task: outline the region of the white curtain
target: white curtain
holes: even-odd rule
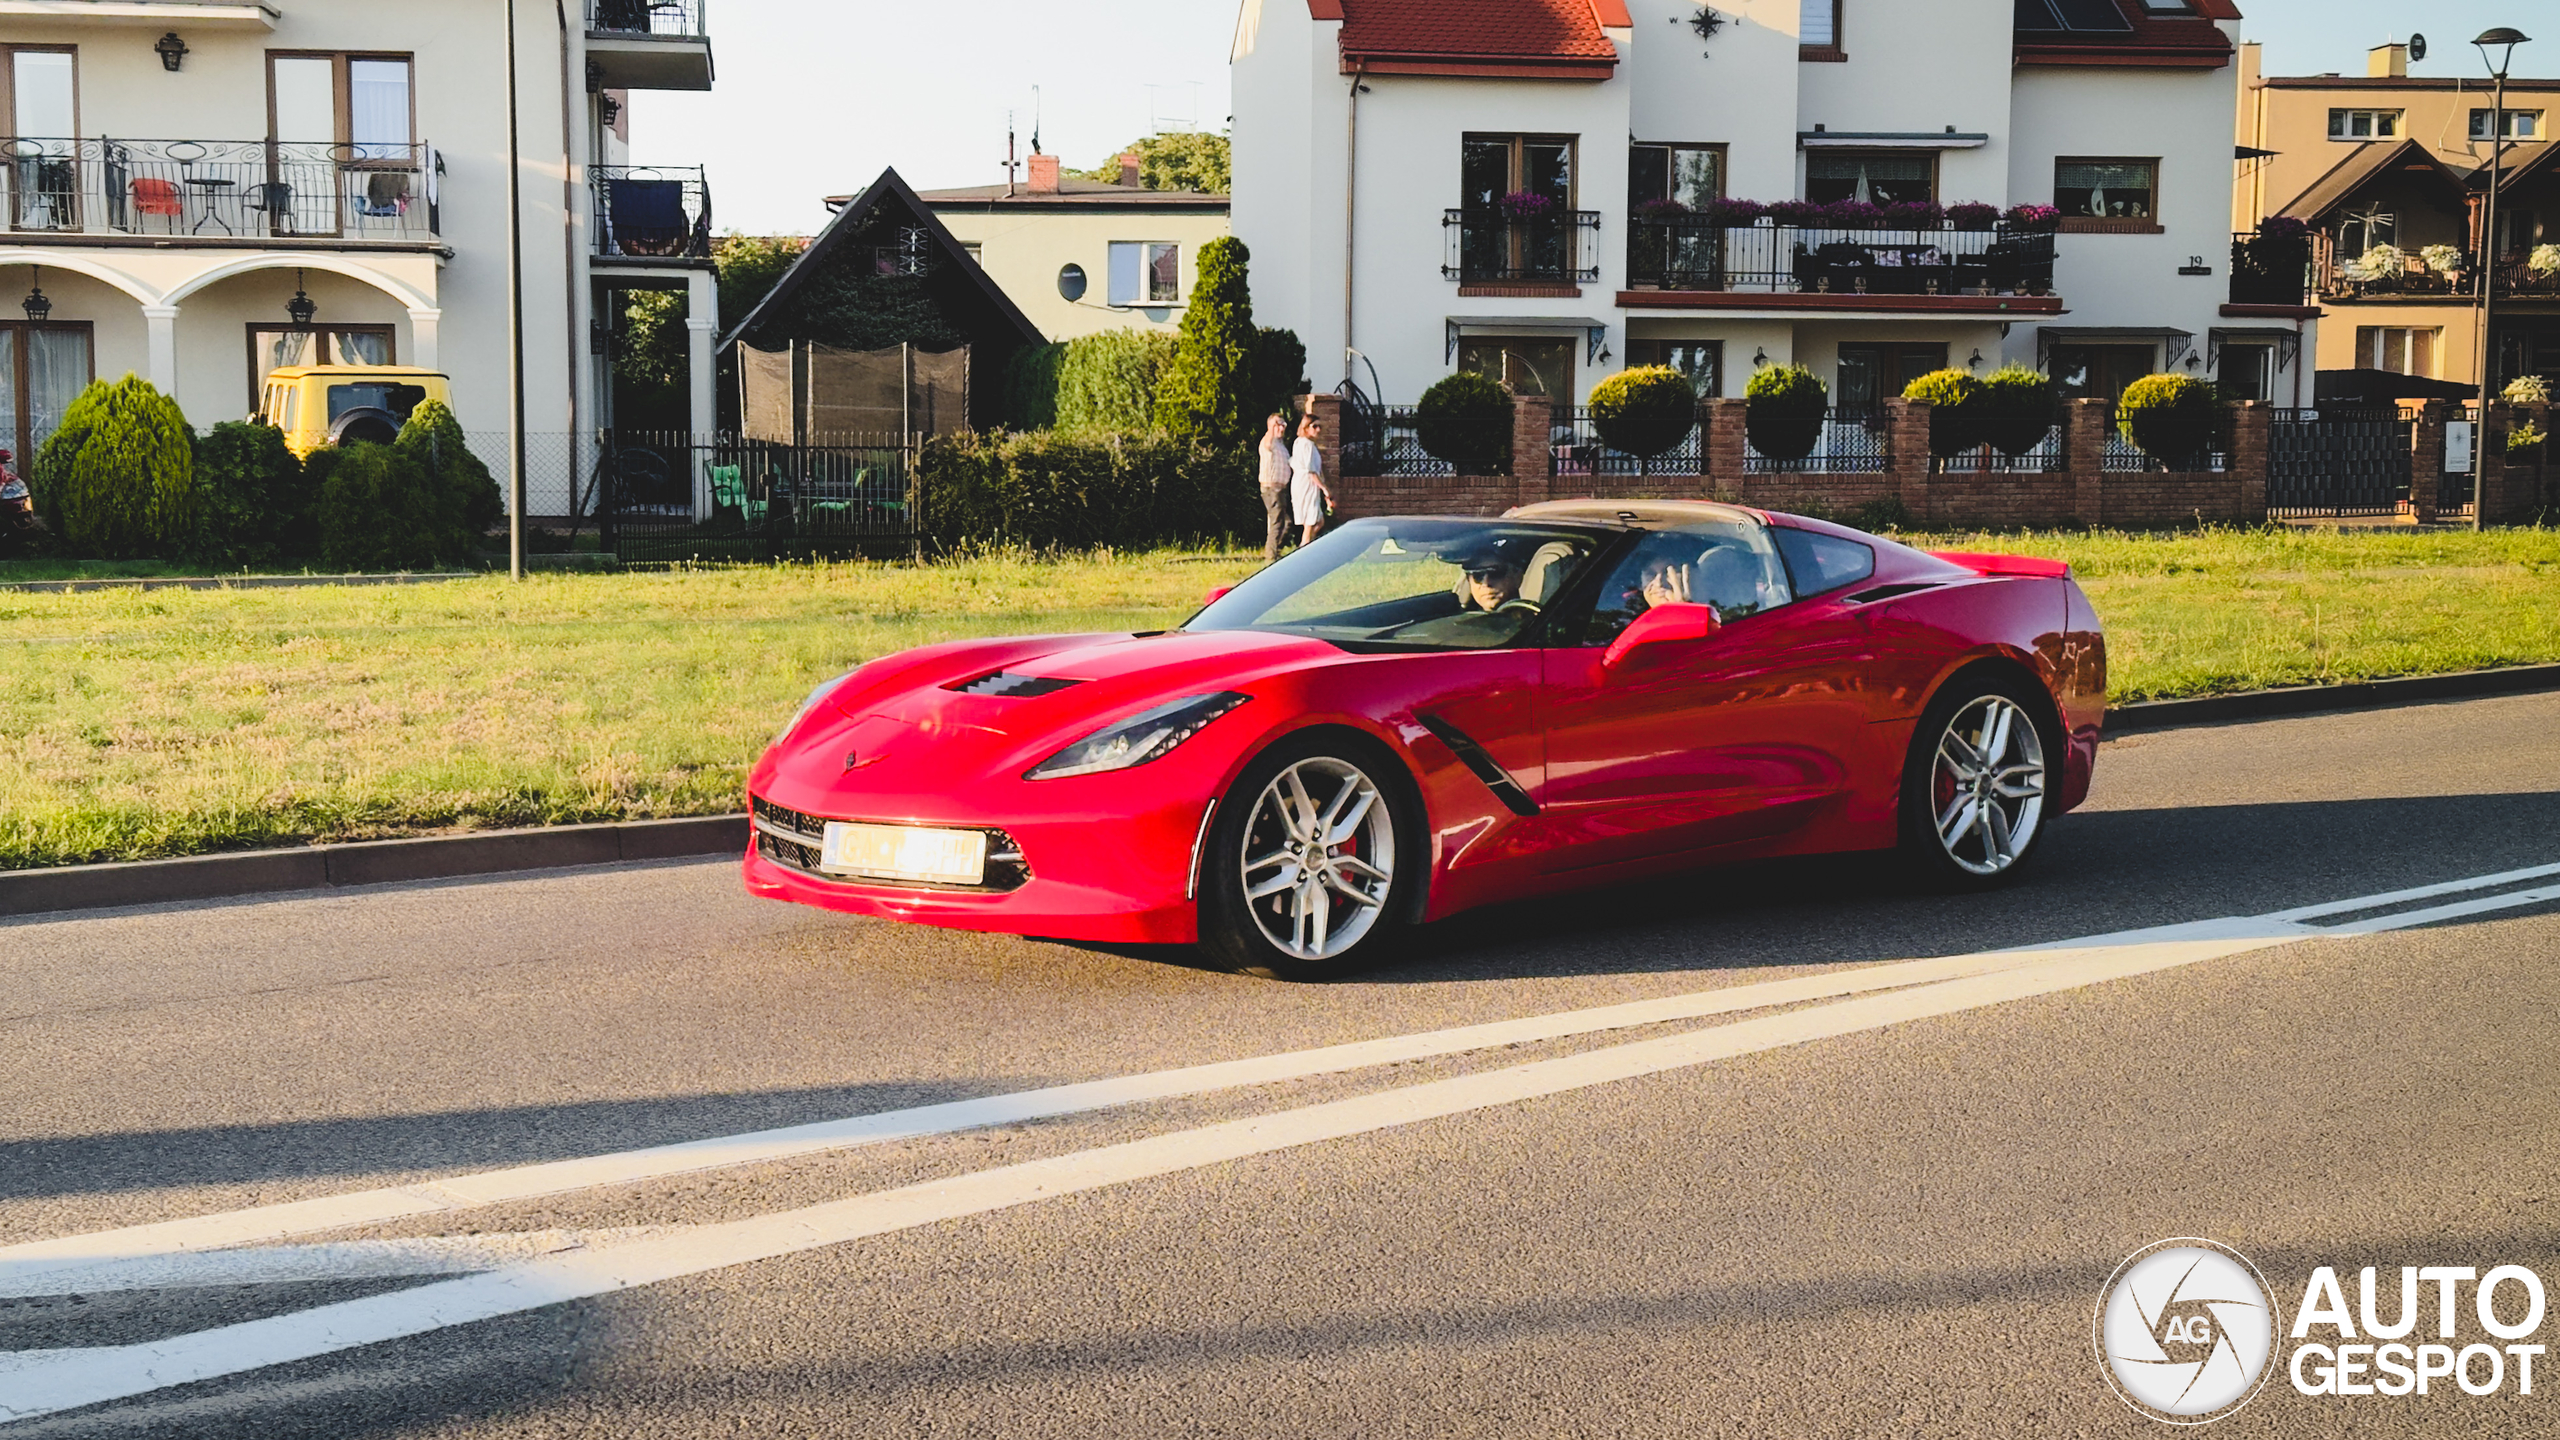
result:
[[[16,335],[8,329],[0,329],[0,448],[16,449],[21,443],[20,418],[17,409],[17,352]],[[19,472],[23,475],[34,459],[32,454],[17,456]]]
[[[344,365],[385,365],[389,363],[389,337],[378,332],[332,332],[333,363]]]
[[[39,449],[59,426],[65,410],[92,379],[89,332],[84,329],[31,329],[26,334],[28,345],[29,449]]]
[[[395,60],[354,60],[349,62],[351,138],[359,159],[406,159],[410,143],[410,68],[408,62]]]

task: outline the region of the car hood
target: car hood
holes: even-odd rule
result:
[[[1045,642],[956,649],[884,686],[849,685],[836,707],[850,718],[880,717],[928,729],[969,729],[1017,739],[1051,735],[1071,740],[1104,723],[1184,696],[1250,688],[1276,674],[1347,657],[1336,647],[1309,638],[1241,631],[1175,632],[1146,635],[1085,635],[1046,637]]]

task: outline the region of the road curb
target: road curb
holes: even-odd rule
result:
[[[301,588],[323,586],[357,587],[414,585],[478,578],[480,572],[459,571],[382,574],[197,576],[191,577],[97,577],[65,580],[0,582],[0,593],[72,594],[119,590],[150,591],[168,589],[196,590]]]
[[[470,834],[220,854],[171,859],[0,872],[0,917],[387,883],[501,874],[539,869],[743,853],[749,832],[744,814],[718,816],[482,832]]]
[[[2435,700],[2560,691],[2560,664],[2544,664],[2328,685],[2294,687],[2191,699],[2139,703],[2108,710],[2103,730],[2110,735],[2286,716],[2380,708]]]

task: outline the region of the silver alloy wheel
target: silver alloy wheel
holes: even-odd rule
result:
[[[1239,857],[1245,903],[1268,942],[1299,961],[1336,957],[1358,943],[1377,923],[1392,888],[1396,851],[1390,806],[1374,781],[1355,764],[1329,756],[1313,756],[1288,765],[1267,785],[1248,816]]]
[[[1997,694],[1979,697],[1952,716],[1936,751],[1929,794],[1936,838],[1950,860],[1972,875],[1991,876],[2008,869],[2030,847],[2040,822],[2047,784],[2041,736],[2031,717],[2016,702]]]

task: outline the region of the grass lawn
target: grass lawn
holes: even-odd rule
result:
[[[743,770],[810,685],[868,658],[930,640],[973,634],[1152,628],[1180,619],[1206,590],[1253,570],[1253,554],[1164,552],[1051,561],[997,555],[923,566],[877,563],[457,581],[414,587],[0,595],[0,869],[467,828],[710,813],[737,807]],[[2075,564],[2110,631],[2116,699],[2125,700],[2560,659],[2560,531],[2428,535],[2249,531],[2170,535],[1923,536],[1923,544],[2057,556]]]

